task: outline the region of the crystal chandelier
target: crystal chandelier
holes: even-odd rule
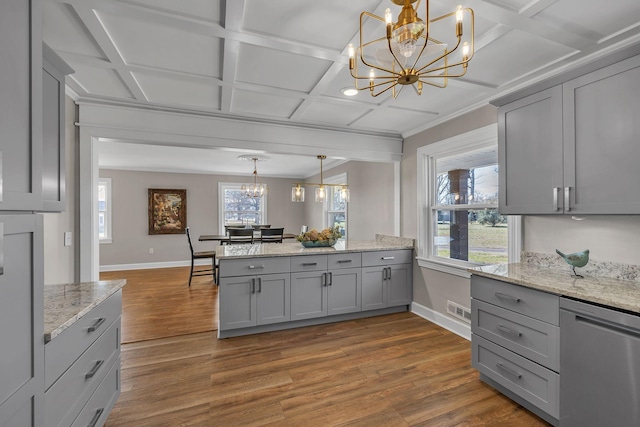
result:
[[[268,186],[259,182],[257,170],[257,161],[265,161],[270,159],[265,156],[246,156],[244,155],[239,157],[240,160],[249,160],[253,161],[254,165],[253,173],[252,174],[253,178],[253,182],[249,184],[244,184],[241,186],[241,190],[244,194],[245,197],[254,198],[260,198],[268,192]]]
[[[294,183],[292,188],[291,197],[292,202],[305,202],[305,190],[304,185],[317,186],[315,193],[315,202],[325,202],[327,195],[327,187],[339,187],[339,197],[341,201],[349,202],[350,198],[350,192],[347,184],[331,184],[323,183],[323,176],[322,163],[326,156],[324,155],[318,155],[317,157],[320,161],[320,183]]]
[[[405,85],[412,85],[420,96],[424,84],[443,88],[447,86],[448,79],[463,76],[474,53],[474,14],[472,9],[459,6],[453,12],[431,19],[429,13],[429,0],[424,0],[424,20],[418,16],[421,0],[390,0],[395,4],[403,7],[395,23],[391,11],[387,7],[384,18],[365,11],[360,16],[359,46],[348,45],[350,74],[355,78],[355,88],[359,90],[369,90],[371,95],[375,97],[391,89],[394,99]],[[363,32],[366,17],[373,18],[377,31],[370,40],[365,41],[365,33],[371,34],[371,27],[367,26]],[[384,23],[385,31],[380,28],[380,23]],[[368,81],[367,85],[361,85],[362,80]],[[417,2],[415,10],[412,4]]]

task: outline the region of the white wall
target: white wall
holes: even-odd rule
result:
[[[77,241],[79,226],[76,213],[77,203],[77,128],[75,124],[77,117],[77,107],[71,99],[66,96],[65,101],[65,129],[66,169],[66,207],[63,213],[49,213],[43,214],[44,233],[44,279],[45,285],[75,282],[78,278],[77,265],[78,246]],[[73,235],[73,242],[71,246],[64,246],[64,235],[65,231],[71,231]]]

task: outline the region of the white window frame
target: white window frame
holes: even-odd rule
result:
[[[225,234],[225,228],[224,224],[225,220],[224,197],[224,193],[225,189],[229,189],[240,190],[243,183],[218,182],[218,210],[219,234]],[[262,224],[268,224],[267,213],[267,207],[268,205],[267,200],[268,194],[264,194],[262,197]]]
[[[327,196],[323,205],[323,228],[329,227],[329,214],[337,212],[341,212],[343,211],[330,210],[329,207],[330,201],[331,201],[335,191],[341,190],[337,187],[330,186],[332,187],[327,187]],[[329,184],[348,184],[348,177],[346,172],[340,174],[329,177],[324,179],[322,183]],[[348,234],[348,207],[349,203],[346,203],[344,212],[345,218],[345,233],[344,240],[347,240]]]
[[[99,244],[111,244],[112,242],[112,182],[111,178],[98,178],[98,186],[104,185],[106,188],[106,200],[105,213],[105,237],[99,239]],[[100,212],[97,207],[98,214]],[[99,222],[95,225],[99,226]],[[97,195],[96,198],[97,201]]]
[[[443,140],[418,148],[417,153],[417,180],[418,224],[417,260],[420,267],[427,268],[463,277],[469,278],[470,274],[466,268],[481,265],[476,263],[439,257],[433,254],[433,235],[432,218],[433,214],[432,203],[435,203],[435,162],[437,158],[446,157],[497,145],[498,138],[497,131],[497,125],[494,124]],[[522,234],[521,217],[511,215],[507,217],[508,231],[508,262],[519,262],[522,245]],[[477,207],[484,208],[484,204]]]

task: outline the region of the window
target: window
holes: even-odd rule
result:
[[[418,150],[419,198],[423,206],[419,220],[420,229],[418,249],[419,265],[467,277],[466,267],[477,265],[506,263],[519,258],[519,217],[503,216],[498,213],[498,182],[499,174],[497,154],[497,129],[495,125],[422,147]]]
[[[340,196],[340,187],[328,186],[327,189],[327,196],[325,204],[325,217],[327,222],[326,227],[333,227],[338,226],[343,239],[347,238],[347,204]],[[324,183],[333,184],[347,184],[347,175],[344,173],[324,180]]]
[[[100,243],[112,243],[111,218],[111,178],[99,178],[98,183],[98,231]]]
[[[219,229],[221,234],[224,234],[224,226],[235,226],[261,224],[267,224],[266,208],[267,206],[267,196],[266,194],[259,198],[254,198],[246,197],[241,190],[241,184],[237,183],[219,183]]]

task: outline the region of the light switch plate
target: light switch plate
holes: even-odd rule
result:
[[[68,231],[70,232],[64,232],[64,246],[71,246],[72,244],[72,232]]]

